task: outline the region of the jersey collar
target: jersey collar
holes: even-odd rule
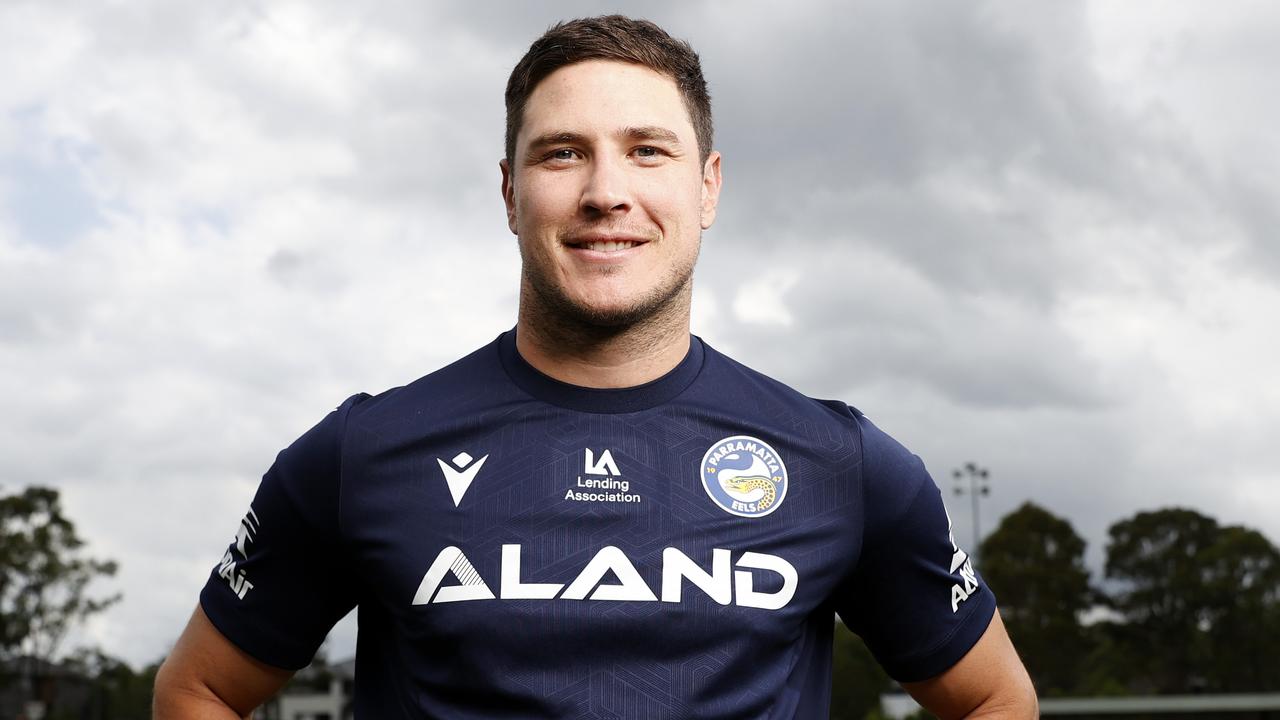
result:
[[[516,332],[514,328],[500,335],[497,344],[502,364],[507,374],[516,385],[531,396],[554,405],[574,410],[596,413],[626,413],[642,411],[673,400],[691,384],[702,368],[705,351],[701,339],[695,335],[691,337],[689,351],[678,365],[663,376],[644,384],[626,388],[607,389],[583,387],[563,382],[546,375],[529,364],[519,353],[516,347]]]

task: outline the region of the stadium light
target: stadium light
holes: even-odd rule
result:
[[[953,470],[953,478],[955,482],[954,493],[959,496],[968,493],[972,499],[973,543],[969,551],[970,555],[976,558],[978,554],[981,535],[980,528],[979,497],[990,495],[989,472],[987,468],[981,467],[974,462],[967,462],[962,468]]]

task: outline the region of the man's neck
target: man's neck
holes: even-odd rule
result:
[[[601,388],[623,388],[641,385],[661,377],[678,365],[687,355],[690,345],[689,316],[687,304],[682,308],[673,308],[675,317],[655,318],[653,322],[621,329],[605,329],[595,332],[563,323],[556,323],[531,311],[522,303],[516,330],[516,347],[522,358],[537,370],[559,381],[582,387]]]

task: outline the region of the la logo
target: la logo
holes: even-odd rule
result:
[[[585,473],[597,475],[618,476],[621,474],[616,463],[613,458],[609,449],[605,449],[597,461],[591,448],[585,448]]]

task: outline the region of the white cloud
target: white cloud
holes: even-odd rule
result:
[[[767,269],[760,269],[743,276],[735,289],[733,305],[734,316],[741,323],[750,324],[787,326],[792,324],[793,319],[785,304],[785,296],[798,280],[798,273],[793,269],[782,267],[772,267]]]

